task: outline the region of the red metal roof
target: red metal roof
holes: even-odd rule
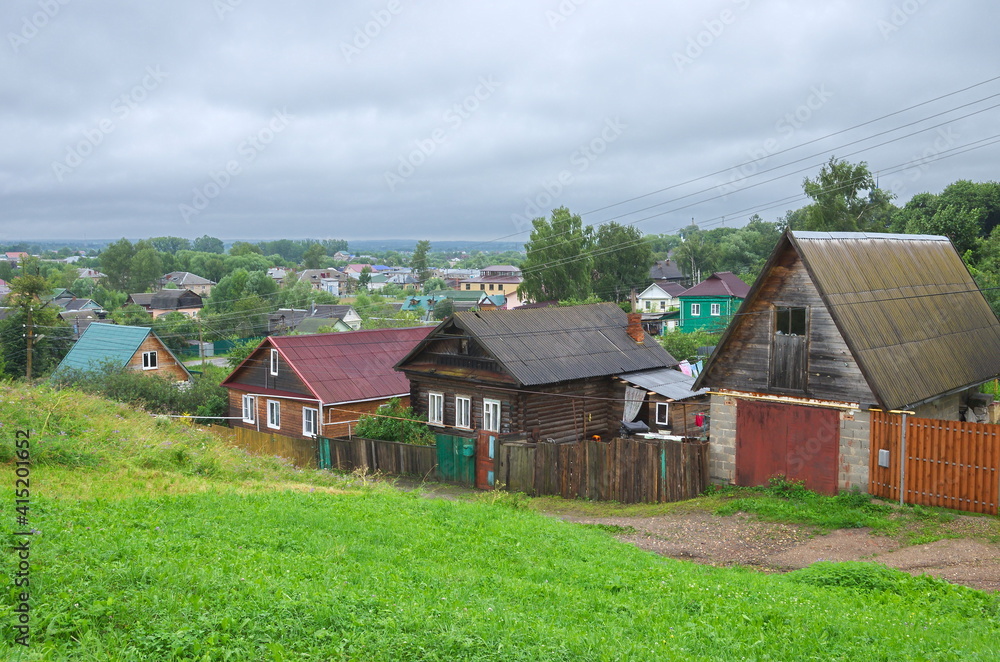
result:
[[[261,347],[274,346],[312,392],[326,404],[348,403],[382,398],[409,393],[410,385],[405,375],[394,370],[394,365],[432,331],[434,327],[368,330],[361,331],[295,336],[269,337]]]
[[[749,294],[750,286],[733,273],[728,271],[713,273],[710,277],[682,293],[680,297],[705,296],[732,297],[743,299]]]

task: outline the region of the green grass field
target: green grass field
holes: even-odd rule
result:
[[[661,558],[616,541],[610,532],[539,515],[508,495],[470,500],[429,499],[359,477],[296,470],[276,460],[250,457],[221,445],[213,435],[86,396],[9,385],[0,387],[0,422],[7,484],[13,486],[12,449],[15,429],[31,426],[33,449],[31,526],[40,532],[32,539],[31,578],[32,640],[27,649],[13,643],[16,594],[10,579],[0,607],[0,658],[17,660],[1000,660],[1000,598],[928,578],[916,578],[872,564],[822,564],[784,575],[767,575],[739,568],[719,569]],[[6,528],[13,532],[13,493],[7,490]],[[13,555],[7,554],[7,575],[14,571]]]

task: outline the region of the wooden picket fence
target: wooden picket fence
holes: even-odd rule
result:
[[[316,468],[318,444],[315,439],[309,440],[290,437],[283,435],[264,432],[242,427],[233,427],[232,444],[253,454],[262,455],[278,456],[289,460],[297,467],[304,467]]]
[[[696,497],[708,487],[708,443],[692,440],[616,439],[607,442],[587,441],[564,443],[501,442],[497,460],[497,479],[507,490],[524,492],[531,495],[558,495],[568,499],[580,498],[628,503],[676,501]]]
[[[903,415],[874,411],[871,415],[869,493],[886,499],[899,500],[902,492],[902,501],[906,503],[943,507],[979,513],[997,514],[1000,500],[1000,425],[906,417],[904,429]],[[879,450],[888,450],[888,466],[880,466]]]
[[[319,468],[352,471],[358,469],[392,475],[413,475],[431,479],[437,464],[437,452],[435,446],[421,446],[389,441],[366,439],[358,437],[325,438],[319,439]]]

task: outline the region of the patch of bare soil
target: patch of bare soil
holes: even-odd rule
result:
[[[650,517],[579,517],[562,514],[562,518],[573,522],[631,527],[636,533],[618,535],[618,539],[664,556],[718,566],[747,565],[764,571],[777,572],[801,568],[818,561],[873,561],[917,575],[926,574],[981,590],[1000,591],[1000,545],[966,537],[904,547],[893,537],[874,534],[866,529],[840,529],[825,534],[812,527],[764,522],[742,513],[724,517],[704,512],[686,512]],[[952,530],[972,535],[982,528],[977,519],[960,517]]]

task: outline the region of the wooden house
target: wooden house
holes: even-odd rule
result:
[[[61,371],[74,370],[88,371],[112,365],[170,379],[174,381],[190,381],[192,375],[150,328],[94,322],[89,324],[53,373],[57,376]]]
[[[680,270],[675,261],[669,259],[656,261],[650,269],[649,274],[649,278],[656,283],[663,284],[671,282],[683,285],[683,284],[689,281]]]
[[[210,296],[212,288],[217,284],[213,281],[202,277],[194,273],[183,271],[175,271],[164,275],[160,280],[160,286],[165,287],[169,282],[181,290],[189,290],[203,297]]]
[[[676,361],[641,328],[639,314],[628,316],[616,305],[608,303],[567,307],[459,312],[445,320],[396,365],[409,378],[411,403],[417,413],[427,414],[429,425],[443,434],[470,437],[478,430],[521,435],[537,440],[574,441],[597,435],[607,438],[617,435],[624,413],[624,387],[614,379],[617,375],[676,365]]]
[[[293,336],[274,336],[266,338],[221,384],[229,390],[229,410],[233,425],[303,439],[325,436],[346,435],[361,415],[372,413],[392,398],[399,398],[406,404],[409,398],[409,386],[404,376],[393,369],[395,363],[431,331],[431,327],[387,329]]]
[[[828,493],[855,487],[869,489],[871,410],[908,411],[922,418],[958,420],[964,403],[979,385],[1000,375],[1000,324],[949,239],[936,236],[846,233],[785,232],[694,386],[711,388],[711,468],[713,480],[742,485],[760,485],[776,474],[803,481],[809,488]]]
[[[678,327],[680,331],[687,332],[698,330],[721,331],[727,327],[733,316],[749,292],[751,287],[731,272],[717,272],[698,284],[677,295],[680,302],[680,313]]]

